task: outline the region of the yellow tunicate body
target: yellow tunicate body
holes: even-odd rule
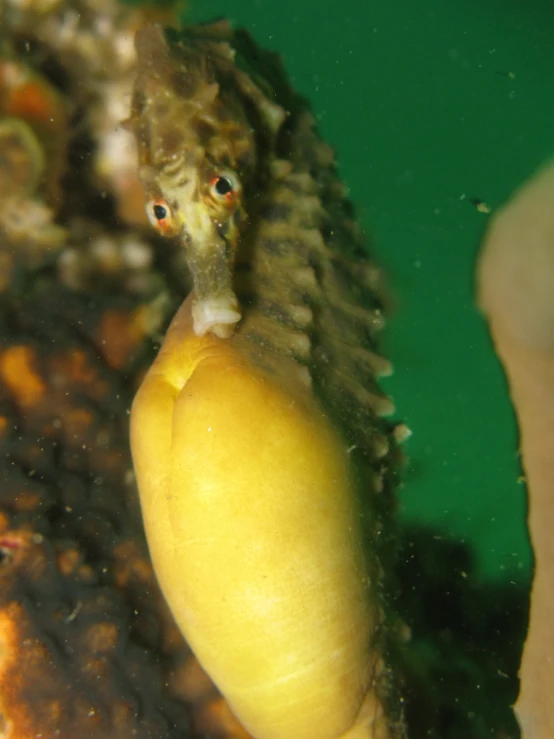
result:
[[[132,448],[148,541],[159,582],[183,634],[241,722],[256,739],[330,739],[387,736],[380,721],[382,709],[372,690],[378,660],[372,644],[376,622],[372,612],[355,485],[344,445],[297,374],[285,371],[278,375],[262,371],[238,338],[197,337],[192,330],[189,300],[175,317],[164,344],[135,399],[132,414]],[[284,383],[276,377],[296,377]]]

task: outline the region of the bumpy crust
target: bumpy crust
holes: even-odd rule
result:
[[[148,636],[147,623],[163,614],[160,597],[135,616],[127,599],[138,587],[156,589],[140,533],[140,520],[125,513],[133,489],[124,422],[124,402],[115,368],[126,366],[144,336],[139,332],[124,352],[112,350],[114,339],[109,326],[119,317],[119,327],[131,331],[134,312],[123,306],[99,309],[76,331],[84,303],[67,293],[62,301],[47,299],[3,303],[0,357],[0,384],[2,388],[1,476],[2,532],[0,536],[2,645],[0,662],[1,712],[7,737],[70,736],[81,732],[91,737],[171,736],[172,710],[163,709],[162,684],[151,668],[156,639]],[[110,421],[118,409],[124,424]]]

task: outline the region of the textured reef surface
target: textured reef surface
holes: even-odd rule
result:
[[[189,289],[183,252],[152,232],[145,213],[133,137],[118,124],[129,115],[135,69],[134,32],[148,21],[174,22],[169,12],[124,7],[108,0],[6,0],[0,7],[0,734],[5,739],[96,737],[247,737],[191,653],[167,610],[152,570],[144,536],[128,442],[129,408],[172,314]],[[509,708],[518,690],[515,680],[524,616],[520,596],[473,587],[468,552],[423,531],[401,532],[398,565],[391,573],[391,599],[414,636],[395,658],[410,738],[517,737],[517,730]]]

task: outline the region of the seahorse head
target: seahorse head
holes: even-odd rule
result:
[[[194,303],[193,312],[195,332],[200,335],[210,331],[221,337],[229,336],[240,317],[239,306],[233,290],[233,265],[241,230],[246,220],[245,196],[255,188],[259,172],[259,136],[251,122],[252,90],[241,89],[241,73],[235,65],[234,51],[224,37],[229,26],[215,24],[207,35],[191,31],[166,31],[158,25],[144,26],[136,34],[137,72],[128,127],[134,132],[138,144],[140,175],[145,190],[147,213],[152,224],[163,235],[179,238],[186,249],[188,263],[193,277]]]

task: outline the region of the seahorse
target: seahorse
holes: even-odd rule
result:
[[[393,621],[382,583],[392,548],[393,475],[397,448],[392,424],[383,418],[393,407],[376,382],[391,367],[376,350],[376,336],[383,323],[384,300],[379,269],[368,261],[365,240],[353,222],[351,205],[337,173],[332,150],[320,140],[307,104],[291,90],[277,54],[261,51],[245,31],[235,31],[225,21],[176,31],[151,24],[136,33],[137,72],[128,127],[135,133],[149,219],[160,233],[172,237],[184,249],[194,286],[170,326],[158,355],[135,397],[131,417],[131,446],[148,541],[157,577],[181,631],[241,723],[255,739],[397,739],[405,734],[390,645]]]

